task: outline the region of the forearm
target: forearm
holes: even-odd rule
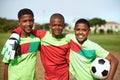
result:
[[[8,80],[8,68],[9,64],[7,63],[5,63],[4,68],[4,80]]]
[[[112,59],[107,58],[111,61],[110,62],[111,67],[110,68],[110,72],[108,76],[107,80],[113,80],[114,78],[115,72],[116,72],[119,61],[113,56],[111,54],[112,58]]]

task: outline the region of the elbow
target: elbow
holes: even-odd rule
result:
[[[116,63],[118,66],[119,62],[118,59],[116,59]]]
[[[113,61],[114,65],[118,66],[119,62],[118,59],[114,59],[114,63]]]
[[[111,54],[107,57],[111,64],[112,63],[114,65],[118,66],[119,62],[119,60]]]

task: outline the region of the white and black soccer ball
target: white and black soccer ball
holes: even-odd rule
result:
[[[92,75],[96,78],[99,79],[103,79],[107,78],[108,75],[110,70],[110,63],[107,59],[101,58],[96,58],[92,63],[90,68],[91,70]]]

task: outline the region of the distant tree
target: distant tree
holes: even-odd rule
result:
[[[0,32],[10,32],[17,27],[18,27],[17,20],[10,20],[5,18],[1,18],[0,16]],[[49,23],[41,24],[35,23],[35,29],[40,29],[49,30]],[[68,26],[67,22],[65,25]]]
[[[67,23],[65,23],[65,26],[69,26],[69,24]]]
[[[16,22],[9,22],[3,25],[3,31],[6,32],[10,32],[18,26]]]
[[[40,25],[40,29],[47,30],[49,30],[49,23],[45,23],[45,24]]]
[[[0,18],[0,32],[10,32],[11,31],[18,26],[17,23],[17,21],[15,20],[8,20],[4,18]]]
[[[39,29],[49,30],[49,23],[46,23],[39,26],[41,27]],[[66,23],[65,22],[65,26],[68,26],[70,24]]]
[[[99,31],[98,30],[96,26],[100,26],[106,24],[106,21],[100,18],[94,18],[89,20],[90,24],[91,27],[95,26],[94,32],[95,34]],[[104,31],[105,30],[101,29],[100,28],[99,33],[104,33]]]
[[[7,21],[5,18],[0,18],[0,25],[4,25]]]
[[[92,27],[97,25],[100,26],[106,24],[106,21],[100,18],[94,18],[89,20],[91,28]]]

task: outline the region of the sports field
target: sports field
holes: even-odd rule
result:
[[[94,35],[96,34],[91,34],[89,37],[90,39],[96,42],[102,46],[104,48],[112,53],[119,61],[120,62],[120,32],[117,34],[98,34]],[[37,80],[43,80],[43,77],[44,73],[43,75],[44,70],[40,61],[39,53],[38,51],[37,58],[37,63],[36,70],[37,76]],[[0,52],[5,42],[10,35],[10,33],[0,33]],[[2,57],[0,54],[0,80],[3,80],[3,78],[4,64],[2,62]],[[120,80],[120,63],[118,67],[117,70],[117,72],[116,72],[114,80]]]

